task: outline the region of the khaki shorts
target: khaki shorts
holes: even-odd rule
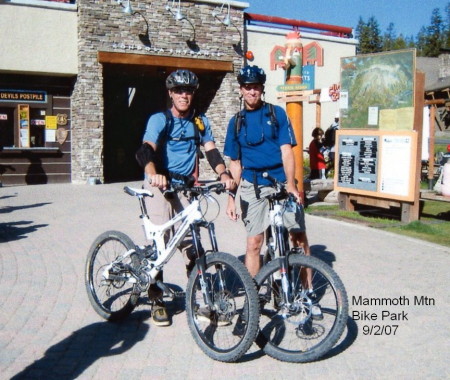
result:
[[[253,183],[250,182],[243,179],[240,186],[240,202],[242,214],[242,218],[247,232],[247,236],[255,236],[265,231],[270,224],[269,213],[269,201],[265,198],[276,191],[270,186],[258,186],[261,192],[260,195],[260,199],[257,199]],[[290,232],[303,232],[306,230],[304,213],[303,207],[296,207],[296,212],[289,212],[285,211],[283,215],[283,222]]]

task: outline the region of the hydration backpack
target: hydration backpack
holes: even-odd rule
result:
[[[276,139],[278,132],[279,124],[276,118],[276,114],[275,112],[274,105],[270,103],[264,103],[263,106],[267,105],[269,109],[268,113],[265,115],[270,117],[271,124],[272,128],[272,137]],[[235,118],[234,125],[235,135],[238,136],[242,126],[243,120],[245,117],[246,110],[244,109],[235,114]]]

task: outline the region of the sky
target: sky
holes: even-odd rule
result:
[[[379,24],[381,36],[392,21],[397,37],[401,34],[405,37],[416,37],[422,26],[428,27],[431,23],[432,9],[439,8],[441,16],[445,21],[446,16],[445,7],[449,1],[443,0],[242,0],[250,4],[249,8],[245,9],[245,12],[293,19],[348,27],[355,29],[361,16],[365,23],[373,15]]]

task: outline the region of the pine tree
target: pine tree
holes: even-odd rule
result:
[[[367,37],[366,36],[366,25],[361,17],[360,17],[357,25],[355,31],[355,37],[359,42],[355,52],[358,54],[363,54],[364,47],[366,43],[365,41]]]
[[[416,38],[416,46],[417,56],[425,56],[426,47],[427,41],[427,29],[423,26],[422,26]]]
[[[395,50],[395,46],[397,41],[397,39],[395,31],[394,24],[391,22],[388,27],[385,33],[384,34],[382,42],[382,51],[386,51]]]
[[[450,48],[450,2],[448,2],[445,9],[446,15],[447,15],[445,24],[444,25],[445,30],[444,37],[444,47],[449,48]]]
[[[377,21],[374,16],[371,16],[368,21],[367,25],[370,43],[369,44],[369,53],[374,53],[381,52],[382,50],[382,39],[380,35],[380,31],[378,22]]]
[[[357,48],[357,54],[363,54],[374,53],[382,51],[382,39],[379,28],[378,23],[372,15],[366,24],[360,16],[360,18],[356,30],[356,37],[359,41],[359,44]]]
[[[440,13],[439,8],[435,8],[432,12],[431,23],[426,29],[425,40],[425,44],[423,47],[423,55],[429,57],[435,57],[439,56],[441,50],[444,46],[444,27],[442,18]]]

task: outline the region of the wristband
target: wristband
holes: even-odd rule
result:
[[[227,168],[226,170],[220,173],[218,177],[219,182],[220,181],[223,174],[227,174],[230,178],[231,179],[233,178],[230,171]]]

